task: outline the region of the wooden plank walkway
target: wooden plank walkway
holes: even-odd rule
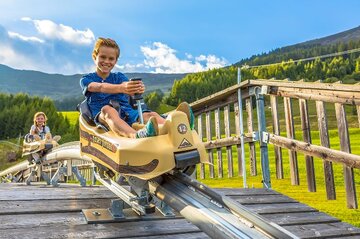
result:
[[[0,187],[0,238],[125,238],[169,238],[173,239],[188,238],[209,238],[206,234],[180,216],[173,218],[165,218],[157,215],[144,218],[140,218],[130,210],[127,212],[130,219],[122,222],[98,224],[87,224],[81,209],[109,208],[110,200],[116,198],[112,192],[102,186],[86,187],[81,187],[77,185],[63,184],[56,188],[42,184],[31,185],[3,183]],[[251,210],[258,213],[273,222],[285,228],[301,238],[360,238],[360,229],[332,217],[317,210],[271,190],[263,189],[216,189],[221,193],[227,195],[241,203]]]

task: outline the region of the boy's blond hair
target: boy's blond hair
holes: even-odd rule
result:
[[[117,55],[116,59],[118,59],[120,55],[120,49],[117,43],[113,40],[109,38],[105,38],[99,37],[97,41],[95,43],[94,48],[92,54],[93,59],[95,60],[99,52],[99,48],[102,46],[106,46],[108,47],[115,48],[117,51]]]

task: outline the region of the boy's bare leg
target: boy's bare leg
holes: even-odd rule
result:
[[[159,113],[153,112],[145,112],[143,113],[144,123],[146,123],[149,119],[149,118],[153,116],[154,117],[155,117],[158,124],[163,124],[165,123],[165,119],[158,114]]]
[[[112,131],[121,136],[123,136],[131,138],[135,138],[136,136],[136,131],[131,127],[123,120],[119,117],[118,113],[113,107],[109,106],[104,106],[101,111],[100,115],[99,116],[99,121],[104,124],[108,125]]]

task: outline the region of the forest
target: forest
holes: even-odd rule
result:
[[[41,111],[46,113],[48,119],[47,124],[50,128],[52,135],[61,135],[62,137],[61,142],[65,142],[78,140],[79,136],[78,124],[74,125],[70,124],[68,119],[58,112],[53,101],[49,98],[31,97],[29,95],[20,93],[15,95],[11,94],[6,94],[0,93],[0,123],[1,121],[0,139],[9,139],[21,137],[28,133],[33,122],[33,117],[36,112]]]
[[[241,67],[241,80],[256,79],[286,79],[294,81],[302,79],[310,82],[320,80],[324,82],[335,82],[340,81],[346,84],[352,84],[360,81],[360,56],[359,52],[350,53],[332,57],[321,58],[316,56],[330,55],[334,53],[343,52],[360,48],[360,40],[346,43],[341,42],[331,45],[323,45],[319,44],[312,46],[306,45],[302,47],[288,47],[286,51],[282,49],[275,50],[269,53],[256,56],[239,62],[229,67],[218,69],[214,69],[204,72],[189,74],[182,79],[174,82],[170,95],[164,97],[163,101],[168,104],[174,106],[183,101],[192,102],[217,92],[233,85],[237,83],[237,69]],[[298,60],[314,57],[316,59],[309,61],[304,61]]]

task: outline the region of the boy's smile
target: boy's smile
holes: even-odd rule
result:
[[[96,56],[95,63],[97,68],[96,71],[99,76],[104,79],[108,76],[115,65],[117,61],[117,51],[116,49],[111,47],[101,46],[99,49],[98,55]]]

